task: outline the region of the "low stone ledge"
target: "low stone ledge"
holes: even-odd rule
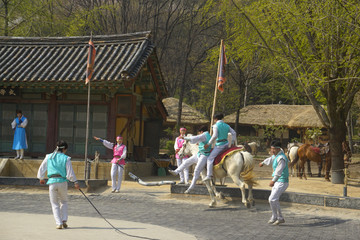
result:
[[[311,194],[292,192],[285,192],[280,196],[280,201],[284,202],[288,202],[321,206],[330,207],[344,208],[355,209],[360,209],[360,198],[347,197],[331,196],[329,195]],[[239,188],[226,187],[222,186],[216,186],[217,191],[222,192],[225,197],[241,197],[241,192]],[[253,195],[255,199],[267,200],[270,195],[271,191],[262,189],[253,189]],[[196,185],[194,189],[191,192],[191,194],[198,195],[209,195],[205,185]],[[171,193],[182,194],[189,187],[183,184],[179,184],[175,185],[171,185]],[[248,190],[246,188],[246,194],[248,194]]]
[[[0,177],[0,185],[24,186],[39,186],[44,187],[49,186],[45,184],[43,185],[40,184],[39,179],[35,178],[12,177]],[[78,180],[78,182],[81,188],[87,188],[87,192],[93,191],[101,187],[107,186],[107,180],[89,179],[91,180],[84,181],[86,180]],[[74,183],[73,182],[69,182],[69,187],[73,187]]]

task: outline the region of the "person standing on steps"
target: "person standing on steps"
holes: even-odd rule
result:
[[[23,159],[24,157],[24,149],[28,148],[26,136],[25,127],[27,126],[28,122],[27,118],[23,116],[22,111],[17,109],[16,113],[16,117],[11,124],[12,125],[12,129],[15,130],[14,135],[13,146],[13,150],[16,150],[17,155],[14,159]]]

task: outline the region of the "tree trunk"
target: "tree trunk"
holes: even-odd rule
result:
[[[348,138],[349,145],[351,153],[352,152],[353,154],[353,139],[352,141],[353,135],[353,131],[352,118],[351,113],[349,110],[347,121]]]
[[[342,141],[344,141],[346,136],[346,128],[345,121],[341,121],[341,117],[338,117],[334,123],[333,126],[328,129],[329,131],[330,141],[331,161],[332,169],[331,178],[331,182],[334,184],[343,184],[344,182],[344,164],[342,148]]]
[[[238,133],[239,123],[239,119],[240,109],[239,107],[236,112],[235,128],[236,129],[234,129],[236,133],[237,135]]]

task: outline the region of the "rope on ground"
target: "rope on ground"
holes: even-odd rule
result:
[[[143,239],[153,240],[157,240],[159,239],[155,239],[146,237],[139,236],[128,234],[120,230],[111,224],[100,212],[90,200],[80,188],[79,190],[88,201],[93,207],[102,218],[114,229],[117,233],[125,235],[131,237]]]

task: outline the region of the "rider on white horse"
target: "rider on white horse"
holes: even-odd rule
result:
[[[198,154],[194,155],[188,159],[175,170],[169,170],[170,174],[176,175],[180,173],[183,169],[188,167],[191,165],[196,163],[196,168],[195,166],[193,178],[189,187],[185,192],[185,193],[189,193],[190,190],[193,189],[200,174],[205,167],[207,161],[207,157],[209,156],[211,151],[211,147],[207,149],[204,148],[205,144],[207,144],[211,137],[208,131],[208,127],[204,125],[199,128],[197,136],[184,137],[184,140],[188,141],[192,144],[200,143],[198,145],[199,149]]]
[[[207,176],[202,180],[204,181],[209,180],[212,178],[213,172],[213,164],[214,160],[217,156],[219,153],[228,148],[228,139],[227,141],[228,133],[230,132],[232,136],[232,145],[236,143],[236,132],[227,124],[222,120],[224,116],[223,114],[218,114],[214,116],[214,120],[217,122],[212,126],[213,130],[213,134],[210,140],[204,147],[206,150],[216,139],[216,143],[215,146],[213,150],[210,154],[207,159]]]

